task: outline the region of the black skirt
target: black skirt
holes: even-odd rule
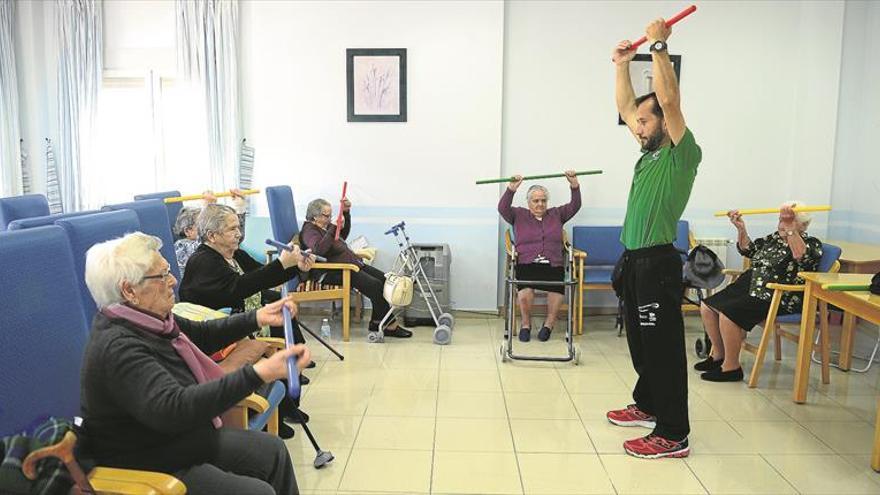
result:
[[[529,264],[517,264],[515,270],[516,280],[555,282],[553,281],[563,282],[565,274],[564,267],[554,267],[549,264],[535,263]],[[561,285],[523,284],[518,284],[517,288],[520,290],[528,288],[561,294],[565,294],[565,287]]]
[[[735,282],[719,292],[709,297],[703,301],[706,305],[725,316],[741,328],[748,331],[766,319],[770,305],[770,301],[763,300],[750,295],[750,286],[752,275],[752,270],[748,270],[739,277]],[[790,314],[780,307],[778,315]]]

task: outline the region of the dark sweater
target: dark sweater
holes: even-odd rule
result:
[[[363,262],[348,246],[344,240],[348,237],[351,227],[351,221],[350,212],[346,211],[344,215],[345,222],[340,232],[340,240],[335,240],[336,224],[329,223],[326,229],[322,229],[312,222],[305,222],[300,233],[300,241],[303,249],[311,249],[313,253],[327,258],[329,263],[350,263],[359,266],[364,266]]]
[[[250,364],[217,380],[199,384],[186,364],[173,348],[170,339],[146,331],[125,320],[111,320],[99,312],[94,318],[90,337],[86,347],[81,374],[81,404],[84,421],[82,435],[84,453],[101,465],[172,472],[192,465],[211,461],[216,450],[217,433],[211,421],[264,384]],[[180,328],[205,354],[210,354],[250,334],[258,328],[255,311],[222,319],[199,322],[174,317]]]
[[[235,312],[244,311],[244,300],[252,295],[279,285],[300,274],[296,267],[284,269],[278,258],[269,264],[261,264],[241,249],[236,250],[233,256],[245,274],[241,275],[234,270],[218,251],[205,244],[201,244],[187,262],[184,278],[181,282],[179,292],[180,300],[216,309],[228,307]]]

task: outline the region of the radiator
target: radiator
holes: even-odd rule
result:
[[[729,267],[730,265],[728,257],[728,246],[733,242],[726,238],[697,238],[695,243],[704,245],[714,252],[723,263],[725,267]]]

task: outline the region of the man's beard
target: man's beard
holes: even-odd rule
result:
[[[659,149],[666,136],[662,130],[658,130],[657,132],[649,136],[645,144],[643,145],[642,150],[643,153],[648,152],[653,152]]]

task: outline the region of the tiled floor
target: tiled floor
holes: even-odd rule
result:
[[[880,475],[870,469],[869,462],[880,375],[875,369],[866,376],[832,370],[832,384],[821,386],[816,365],[807,405],[790,402],[794,345],[787,345],[782,363],[767,362],[759,389],[749,390],[744,383],[722,384],[703,382],[690,370],[691,455],[687,459],[641,460],[623,454],[622,441],[648,433],[644,429],[615,427],[605,420],[606,409],[626,406],[634,379],[624,338],[618,338],[610,317],[588,317],[585,335],[576,339],[582,352],[581,365],[500,361],[499,348],[503,323],[500,319],[458,318],[452,346],[431,345],[429,328],[416,328],[416,337],[405,341],[389,339],[386,344],[366,344],[362,330],[354,329],[352,343],[333,342],[346,357],[343,363],[311,341],[318,367],[307,372],[313,382],[304,388],[303,407],[312,417],[310,425],[322,448],[333,452],[336,461],[319,471],[310,465],[316,455],[301,428],[289,443],[302,493],[519,494],[880,494]],[[562,332],[556,332],[551,342],[522,344],[522,351],[536,354],[563,353]],[[692,344],[701,331],[696,317],[687,317],[689,362],[695,362]],[[744,354],[744,369],[751,369],[751,355]]]

